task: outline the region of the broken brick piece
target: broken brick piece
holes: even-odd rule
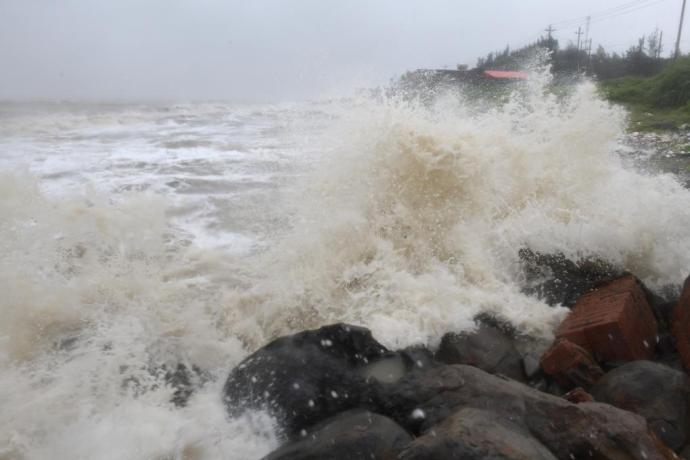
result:
[[[581,387],[577,387],[564,395],[563,397],[570,402],[577,404],[586,402],[590,402],[594,401],[593,396]]]
[[[676,342],[676,347],[679,353],[684,366],[688,370],[690,370],[690,275],[684,282],[683,290],[680,298],[673,311],[671,325],[671,330]]]
[[[657,330],[656,320],[643,292],[634,276],[630,275],[611,281],[580,297],[574,307],[572,312],[563,322],[556,331],[556,338],[565,338],[583,347],[599,360],[606,361],[630,361],[650,358],[653,354]]]
[[[603,371],[592,357],[586,350],[574,343],[566,339],[558,339],[542,356],[540,362],[541,366],[545,373],[551,376],[561,385],[566,387],[579,386],[588,388],[603,376]]]

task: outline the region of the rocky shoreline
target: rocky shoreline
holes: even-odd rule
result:
[[[579,280],[568,292],[574,300],[572,310],[555,333],[555,341],[543,352],[501,319],[484,314],[476,318],[477,328],[473,332],[445,334],[437,351],[419,347],[391,351],[379,343],[366,328],[345,324],[334,324],[276,339],[253,353],[231,371],[223,389],[225,403],[231,417],[248,410],[265,410],[275,417],[283,444],[264,459],[270,460],[325,459],[641,459],[690,458],[690,379],[684,369],[690,369],[690,277],[679,299],[670,303],[650,293],[635,276],[593,270],[590,264],[587,273],[597,273]]]

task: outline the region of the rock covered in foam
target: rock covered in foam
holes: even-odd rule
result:
[[[525,280],[524,290],[527,294],[535,295],[551,305],[563,305],[571,308],[580,296],[590,290],[596,285],[619,275],[622,271],[603,260],[590,258],[577,260],[571,260],[561,253],[545,254],[533,251],[527,248],[522,248],[519,253]]]

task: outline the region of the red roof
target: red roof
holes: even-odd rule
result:
[[[528,74],[524,72],[516,71],[511,71],[489,70],[485,70],[484,75],[489,77],[501,79],[528,79]]]

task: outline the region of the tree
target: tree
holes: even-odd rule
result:
[[[587,51],[583,49],[578,50],[576,45],[571,42],[564,48],[559,48],[559,42],[551,36],[543,36],[536,41],[523,47],[511,50],[508,46],[503,50],[490,53],[484,58],[477,59],[477,69],[519,70],[528,58],[538,49],[549,49],[553,73],[564,74],[584,71],[601,79],[615,78],[628,75],[647,76],[658,74],[669,60],[661,57],[662,47],[660,30],[656,29],[649,35],[638,38],[636,46],[632,46],[622,55],[614,52],[609,54],[603,46],[599,45],[594,55],[589,60]]]
[[[663,45],[661,41],[661,33],[657,27],[647,38],[647,55],[653,58],[659,59],[661,55]]]

